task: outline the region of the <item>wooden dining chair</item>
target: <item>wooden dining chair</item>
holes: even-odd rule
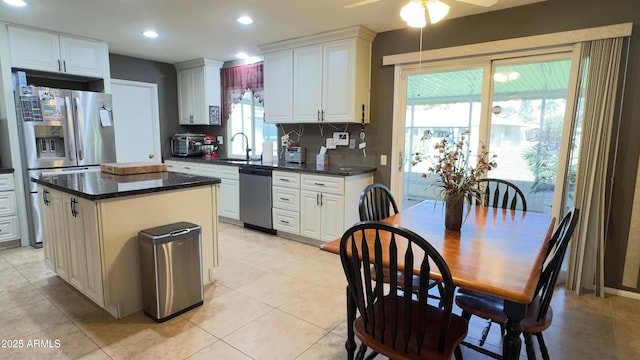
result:
[[[356,224],[345,232],[340,241],[340,257],[348,283],[347,313],[355,314],[356,308],[360,314],[350,325],[361,344],[355,358],[363,359],[368,348],[372,351],[368,359],[380,353],[392,359],[450,359],[454,352],[457,360],[463,358],[459,345],[467,334],[467,321],[452,313],[454,285],[449,267],[437,250],[419,235],[398,225],[377,221],[364,221]],[[432,269],[440,274],[443,291],[440,308],[426,303]],[[415,270],[419,270],[419,290],[413,295],[412,285],[406,282],[402,289],[398,289],[399,273],[406,278],[412,277]],[[380,278],[384,267],[389,267],[389,286],[372,280],[372,268]],[[404,260],[404,267],[398,266],[398,259]]]
[[[398,208],[394,198],[390,190],[384,184],[374,183],[367,186],[360,195],[359,204],[359,216],[361,221],[375,220],[379,221],[398,213]],[[389,268],[383,268],[383,282],[389,283]],[[419,283],[419,278],[416,276],[412,276],[411,281],[413,288],[417,290]],[[398,276],[399,286],[403,288],[405,282],[402,272]],[[441,289],[435,280],[430,280],[430,288],[437,286],[440,293]],[[440,296],[431,295],[428,297],[440,300]],[[373,281],[378,280],[373,271]]]
[[[527,211],[527,206],[524,194],[516,185],[506,180],[490,178],[478,179],[478,186],[480,189],[481,193],[479,198],[470,199],[470,202],[483,206],[506,209]]]
[[[551,325],[553,314],[550,304],[556,283],[570,239],[576,226],[579,216],[579,209],[574,209],[565,215],[549,242],[545,263],[536,288],[536,292],[533,301],[528,305],[526,317],[521,321],[528,360],[532,360],[536,358],[533,346],[532,335],[536,336],[543,359],[548,360],[549,356],[543,337],[542,332]],[[455,299],[456,305],[462,309],[462,317],[468,320],[474,315],[504,325],[508,319],[502,310],[504,300],[496,297],[465,289],[459,289]],[[463,344],[486,355],[499,359],[501,356],[480,346],[464,342]]]

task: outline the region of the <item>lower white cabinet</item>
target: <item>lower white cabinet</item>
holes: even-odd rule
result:
[[[373,174],[366,174],[351,176],[334,176],[305,173],[296,174],[283,171],[273,171],[273,196],[274,202],[273,209],[274,229],[284,232],[308,238],[325,242],[339,238],[347,228],[359,221],[358,210],[358,203],[360,194],[365,187],[373,182]]]
[[[19,225],[17,213],[17,206],[16,195],[14,189],[14,173],[7,173],[5,174],[0,174],[0,242],[16,240],[20,238]]]
[[[239,187],[239,175],[237,166],[213,164],[201,164],[194,162],[169,160],[165,162],[168,171],[179,172],[203,176],[216,177],[222,179],[219,188],[218,215],[224,217],[235,220],[240,220],[239,200],[240,196]]]
[[[98,228],[98,215],[95,202],[91,201],[44,187],[39,187],[42,214],[43,244],[45,256],[45,264],[54,270],[58,275],[100,306],[104,306],[102,266]]]
[[[300,235],[300,173],[281,171],[272,171],[272,224],[274,229],[280,231],[296,235]]]

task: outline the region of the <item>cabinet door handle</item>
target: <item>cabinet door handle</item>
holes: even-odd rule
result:
[[[320,115],[320,110],[318,110],[317,115],[317,121],[320,122],[321,121],[320,118],[321,120]]]
[[[285,201],[291,201],[289,200],[291,199],[287,198],[280,197],[280,200]]]
[[[321,204],[320,203],[319,196],[321,195],[317,193],[316,202],[317,200],[317,205]]]
[[[325,186],[325,184],[323,183],[314,182],[314,185],[319,186]]]
[[[64,72],[67,72],[66,65],[66,60],[64,60],[62,61]]]
[[[62,60],[58,59],[58,65],[59,71],[62,71],[62,66],[61,61]]]
[[[323,206],[323,194],[320,194],[320,206]]]
[[[279,180],[284,182],[288,182],[291,180],[284,178],[279,178]]]
[[[325,112],[323,109],[321,112],[321,121],[324,122],[325,120]]]
[[[289,222],[284,220],[280,220],[280,222],[285,224],[289,224]]]
[[[43,190],[43,203],[48,206],[50,201],[47,198],[47,194],[49,193],[47,190]]]

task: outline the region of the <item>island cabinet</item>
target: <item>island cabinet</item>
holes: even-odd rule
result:
[[[29,28],[14,26],[8,26],[10,46],[11,67],[17,68],[75,75],[87,76],[104,79],[110,79],[110,73],[107,43],[93,40],[70,36]]]
[[[96,203],[58,191],[39,186],[43,223],[43,245],[45,249],[45,263],[51,268],[62,278],[100,306],[104,306],[101,260],[101,256],[98,232],[98,216]]]
[[[141,174],[147,177],[142,180],[136,175],[114,176],[97,173],[86,173],[67,181],[73,174],[39,178],[38,184],[41,197],[40,207],[42,214],[43,242],[46,265],[54,270],[57,275],[118,319],[141,310],[143,306],[138,233],[143,230],[182,221],[190,222],[201,227],[201,250],[203,285],[214,281],[213,269],[217,264],[217,180],[205,177],[165,173]],[[97,189],[103,193],[91,193]]]

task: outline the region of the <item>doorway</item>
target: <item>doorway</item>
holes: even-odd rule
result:
[[[392,175],[392,187],[403,209],[425,200],[438,201],[438,194],[427,186],[434,178],[428,171],[432,163],[431,158],[435,153],[434,145],[445,137],[457,138],[468,129],[471,152],[475,155],[481,145],[485,145],[490,152],[497,155],[498,167],[488,173],[487,177],[504,179],[515,183],[525,194],[529,211],[560,214],[574,187],[575,177],[567,175],[568,159],[573,142],[570,125],[573,115],[567,101],[574,94],[570,94],[573,60],[571,51],[561,51],[551,54],[487,58],[404,66],[396,70],[399,80],[397,84],[397,112],[395,128],[400,129],[395,138],[400,152],[399,163]],[[570,168],[577,169],[577,163],[570,163]]]
[[[162,163],[159,123],[158,96],[157,84],[116,79],[112,79],[112,92],[114,127],[116,146],[116,161],[121,162],[133,162],[148,161]]]

